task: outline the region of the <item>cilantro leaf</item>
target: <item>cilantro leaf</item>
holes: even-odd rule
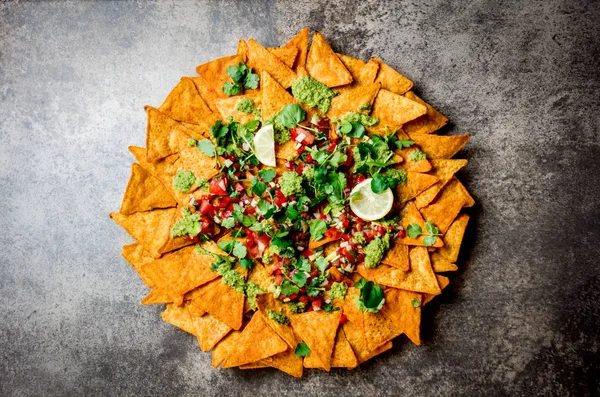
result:
[[[312,155],[313,160],[318,162],[319,164],[323,164],[326,160],[328,156],[328,152],[325,150],[319,150],[321,151],[314,152]]]
[[[251,186],[252,192],[258,196],[259,197],[261,197],[266,190],[266,187],[265,183],[259,181],[258,177],[253,177],[253,178],[251,182]]]
[[[232,96],[240,94],[242,92],[242,88],[240,84],[236,83],[232,83],[228,81],[224,84],[222,89],[227,96]]]
[[[379,194],[386,190],[388,188],[388,184],[385,178],[379,174],[378,175],[377,173],[371,181],[371,188],[374,193]]]
[[[263,169],[258,172],[258,176],[264,180],[266,182],[272,182],[277,175],[277,173],[275,170],[271,169]]]
[[[299,214],[298,210],[293,206],[288,206],[286,210],[286,216],[291,220],[295,220],[298,218]]]
[[[258,128],[260,124],[259,120],[251,120],[245,124],[245,127],[248,131],[253,132],[257,131]]]
[[[198,149],[202,152],[208,156],[213,157],[216,155],[215,147],[211,141],[207,139],[205,139],[197,142]]]
[[[235,220],[232,218],[225,218],[221,223],[222,226],[229,229],[235,227]]]
[[[404,148],[409,147],[415,144],[415,142],[409,139],[399,139],[394,142],[397,148],[401,149]]]
[[[346,134],[348,137],[361,138],[363,137],[365,133],[365,129],[363,125],[359,123],[352,122],[351,124],[352,128],[351,131],[350,131]]]
[[[282,125],[287,128],[295,128],[299,123],[305,119],[306,115],[305,111],[297,104],[289,104],[284,106],[282,110],[278,113],[277,118]]]
[[[231,77],[234,82],[237,83],[242,79],[244,73],[243,72],[237,65],[232,65],[227,68],[226,73],[227,76]]]
[[[298,357],[303,357],[308,356],[311,352],[310,348],[308,346],[305,342],[301,342],[297,344],[297,345],[294,352],[297,358]]]
[[[315,263],[316,268],[320,270],[323,273],[329,264],[329,262],[325,257],[321,256],[320,256],[316,258]]]
[[[345,134],[347,134],[351,132],[353,128],[353,124],[346,120],[343,120],[340,125],[339,127],[339,131]]]
[[[323,219],[315,219],[309,221],[310,230],[310,234],[314,241],[319,240],[323,237],[324,234],[327,230],[327,226]]]
[[[434,245],[437,239],[437,236],[433,235],[429,235],[425,237],[424,236],[423,243],[424,245],[429,247]]]
[[[426,224],[426,228],[427,232],[433,235],[437,235],[439,234],[439,230],[431,221],[427,221]]]
[[[250,68],[248,75],[247,73],[245,77],[243,84],[244,85],[244,89],[257,89],[258,87],[259,80],[260,80],[258,75],[254,73],[253,74]]]
[[[281,284],[281,294],[286,295],[290,295],[297,294],[299,291],[299,287],[295,285],[289,280],[285,279]]]
[[[415,223],[410,223],[412,224],[409,224],[406,230],[408,237],[412,238],[416,238],[420,235],[422,234],[422,229],[419,225]]]
[[[224,241],[217,243],[217,246],[223,250],[223,251],[230,252],[233,247],[236,240],[226,240],[228,241]]]
[[[276,208],[275,206],[264,199],[260,199],[257,205],[258,209],[265,219],[269,219],[273,214],[275,212]]]
[[[332,156],[332,157],[329,161],[330,165],[336,168],[340,166],[341,164],[345,163],[347,159],[347,155],[339,151],[335,151]]]
[[[306,283],[307,279],[307,274],[304,272],[296,272],[298,273],[294,273],[291,278],[294,283],[299,287],[303,287]]]
[[[311,270],[311,266],[306,257],[300,257],[300,258],[295,265],[295,268],[301,271],[308,272],[312,271]]]
[[[241,268],[246,269],[252,269],[253,265],[253,261],[251,259],[247,258],[244,258],[239,261],[239,263]]]
[[[357,303],[361,311],[376,312],[380,310],[383,305],[385,301],[384,295],[383,288],[371,281],[367,281],[362,283],[360,290],[360,295],[358,298]]]
[[[242,243],[238,241],[235,241],[232,252],[234,256],[240,259],[245,258],[247,254],[247,250],[246,246]]]

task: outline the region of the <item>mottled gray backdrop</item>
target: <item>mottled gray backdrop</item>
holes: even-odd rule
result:
[[[426,1],[406,2],[314,0],[310,1],[216,2],[0,2],[0,396],[133,395],[402,395],[406,396],[479,395],[590,395],[600,393],[599,325],[600,321],[600,152],[599,5],[597,1]],[[390,351],[355,370],[310,371],[299,381],[271,369],[252,371],[211,369],[210,356],[200,351],[193,337],[160,320],[161,307],[143,307],[139,302],[147,290],[120,254],[122,245],[132,240],[106,214],[119,208],[132,160],[126,146],[145,144],[145,104],[158,105],[182,75],[194,74],[195,65],[235,52],[237,39],[252,37],[269,47],[285,42],[304,26],[323,31],[336,50],[365,60],[376,54],[414,80],[419,94],[449,117],[452,123],[447,134],[472,133],[472,139],[461,154],[471,162],[460,176],[477,200],[456,274],[450,275],[453,285],[423,311],[423,345],[417,348],[402,337]]]

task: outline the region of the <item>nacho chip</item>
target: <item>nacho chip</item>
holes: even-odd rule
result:
[[[271,319],[268,315],[268,310],[272,310],[278,313],[282,313],[286,315],[289,315],[286,305],[277,300],[270,292],[265,294],[261,294],[257,296],[257,304],[259,309],[268,325],[292,348],[295,349],[296,345],[294,333],[290,325],[281,324]]]
[[[160,257],[160,250],[167,242],[169,238],[171,226],[178,210],[175,208],[159,209],[151,211],[141,212],[135,213],[131,215],[125,215],[118,213],[111,213],[110,217],[130,234],[135,239],[142,244],[148,253],[155,258]]]
[[[193,247],[187,247],[165,255],[161,258],[149,263],[145,264],[142,269],[149,279],[161,290],[170,295],[174,303],[180,305],[183,301],[183,295],[179,288],[179,281],[183,272],[186,267],[189,258],[194,249]]]
[[[467,142],[471,138],[469,134],[453,136],[443,136],[432,134],[421,134],[413,133],[408,135],[421,149],[427,156],[428,159],[449,159],[455,155]]]
[[[136,212],[147,211],[157,208],[167,208],[174,207],[178,204],[171,195],[168,189],[165,188],[162,182],[147,172],[137,163],[133,163],[130,178],[124,196],[120,211],[122,214],[129,215]]]
[[[172,297],[164,291],[155,287],[142,299],[141,303],[145,305],[160,304],[172,303],[173,301]]]
[[[196,178],[205,178],[209,180],[218,175],[218,170],[216,167],[216,159],[207,155],[202,152],[196,147],[187,147],[180,151],[181,161],[181,168],[192,172]]]
[[[219,277],[219,273],[211,270],[211,266],[214,261],[213,257],[199,253],[197,250],[193,249],[190,253],[185,268],[182,272],[178,283],[180,295],[183,295],[190,291]],[[218,248],[216,244],[212,241],[211,241],[201,243],[201,247],[211,252],[219,254],[225,254],[225,252]]]
[[[403,333],[416,345],[420,345],[421,305],[414,306],[414,302],[423,300],[421,294],[403,290],[394,289],[392,288],[385,292],[386,303],[390,303],[382,309],[386,314]]]
[[[337,333],[332,356],[331,363],[331,367],[334,368],[342,367],[343,368],[352,369],[358,366],[358,360],[355,355],[350,344],[347,339],[344,332],[343,327],[339,327]]]
[[[254,113],[245,113],[237,110],[238,103],[245,98],[249,98],[249,95],[237,95],[239,96],[234,96],[217,100],[215,103],[218,109],[220,115],[222,116],[223,120],[227,119],[229,117],[233,117],[234,120],[242,124],[246,124],[246,123],[255,119]]]
[[[462,185],[454,176],[451,181],[443,188],[435,200],[431,204],[419,210],[425,219],[434,223],[442,233],[446,232],[463,207],[471,204],[472,200]]]
[[[415,203],[417,208],[421,208],[432,202],[441,190],[450,180],[457,171],[467,165],[468,161],[464,160],[437,159],[431,161],[434,168],[433,175],[439,178],[438,182],[421,193],[416,198]]]
[[[248,279],[249,282],[253,282],[258,285],[261,289],[269,290],[272,283],[272,278],[270,274],[270,270],[264,265],[257,261],[255,262],[251,271],[250,272]]]
[[[194,329],[194,334],[196,335],[201,351],[208,352],[232,330],[232,328],[217,319],[209,313],[205,313],[204,315],[198,316],[191,314],[190,315]]]
[[[179,306],[175,304],[167,304],[166,310],[161,314],[163,321],[167,322],[191,334],[194,334],[196,330],[193,323],[186,306],[185,305]]]
[[[152,107],[146,105],[145,109],[148,115],[146,145],[146,156],[148,161],[153,162],[161,159],[178,152],[183,148],[187,147],[187,143],[190,137],[184,127],[176,121]]]
[[[330,110],[328,114],[330,118],[340,118],[347,113],[361,111],[357,108],[364,104],[372,105],[380,88],[380,84],[378,83],[367,85],[359,85],[353,88],[347,90],[332,99]]]
[[[437,251],[451,262],[455,262],[457,261],[460,248],[465,231],[469,220],[469,216],[465,214],[459,214],[450,226],[443,237],[444,246]]]
[[[262,94],[261,103],[261,116],[264,121],[281,110],[285,105],[297,103],[294,97],[277,82],[266,70],[261,75],[261,90]]]
[[[421,231],[426,231],[425,221],[419,211],[414,204],[414,200],[406,203],[400,214],[401,216],[401,224],[405,231],[407,230],[410,224],[416,224],[421,227]],[[418,245],[423,246],[425,245],[423,241],[425,236],[421,235],[416,238],[411,238],[406,233],[405,237],[398,237],[395,239],[395,243],[399,243],[407,245]],[[433,247],[439,247],[443,246],[443,241],[438,237]]]
[[[416,197],[421,193],[439,181],[439,179],[435,176],[417,172],[407,171],[407,176],[406,183],[400,184],[396,187],[396,192],[399,200],[399,204],[403,204]]]
[[[306,62],[308,49],[309,35],[309,29],[306,27],[300,31],[297,35],[288,41],[283,47],[296,47],[298,50],[298,54],[293,65],[292,69],[297,73],[299,77],[306,75]]]
[[[277,57],[286,66],[291,69],[293,68],[296,58],[298,54],[298,48],[290,46],[291,47],[280,47],[268,48],[267,50]]]
[[[297,357],[294,352],[294,349],[290,348],[289,349],[281,353],[272,356],[262,360],[259,363],[278,369],[288,374],[297,378],[302,377],[303,373],[303,361],[301,357]]]
[[[364,333],[360,327],[351,322],[347,322],[341,326],[347,339],[350,344],[359,364],[364,362],[377,355],[389,350],[392,346],[392,342],[390,341],[373,351],[367,349],[365,341]]]
[[[439,273],[451,271],[455,271],[459,268],[456,265],[443,256],[438,253],[440,252],[431,252],[430,255],[430,259],[433,269],[435,273]]]
[[[196,67],[196,72],[207,82],[211,85],[214,91],[219,93],[220,96],[223,91],[222,88],[225,83],[230,80],[230,77],[226,75],[227,68],[230,66],[237,65],[245,60],[237,54],[220,58],[214,60],[200,65]]]
[[[311,237],[309,241],[309,244],[308,249],[310,250],[314,250],[320,247],[333,241],[336,241],[340,238],[324,237],[319,240],[315,240]]]
[[[363,312],[364,324],[364,331],[367,350],[375,350],[387,342],[398,336],[402,333],[402,329],[394,323],[383,308],[376,313]],[[386,294],[386,301],[384,305],[392,311],[396,309],[396,302],[392,301],[389,301],[389,294]]]
[[[398,167],[406,171],[416,172],[423,173],[431,171],[432,165],[426,158],[416,161],[412,161],[410,156],[413,151],[418,150],[418,146],[417,148],[416,145],[412,145],[412,146],[394,151],[395,155],[400,156],[403,160],[403,164]]]
[[[368,84],[372,84],[378,82],[376,79],[380,66],[376,59],[372,58],[359,70],[355,80],[355,84],[361,84],[359,85]]]
[[[342,62],[348,71],[349,71],[355,81],[359,74],[360,70],[364,67],[366,63],[360,59],[354,58],[344,54],[336,53],[338,57]]]
[[[123,245],[122,255],[130,264],[138,274],[147,287],[151,288],[155,285],[153,283],[142,270],[142,266],[153,261],[154,259],[150,254],[145,251],[142,245],[136,242],[128,245]]]
[[[409,259],[408,252],[409,248],[408,245],[402,244],[399,239],[395,239],[392,244],[391,248],[382,259],[381,263],[391,266],[395,268],[403,271],[407,271],[410,269],[409,264]]]
[[[217,88],[213,87],[204,77],[200,76],[191,76],[187,77],[194,83],[199,94],[202,98],[207,104],[213,113],[218,113],[218,110],[216,106],[216,101],[217,99],[226,97],[222,89],[222,86]]]
[[[429,134],[438,130],[447,124],[448,120],[446,117],[416,95],[412,91],[408,91],[404,96],[427,107],[427,113],[424,115],[403,125],[403,129],[408,133],[413,134],[417,133],[420,134]]]
[[[389,91],[382,88],[379,92],[374,102],[371,116],[394,124],[399,124],[401,125],[427,113],[427,108],[419,103]]]
[[[255,362],[285,351],[288,349],[288,345],[268,326],[260,312],[256,312],[249,323],[242,332],[241,336],[236,344],[236,349],[228,354],[222,364],[222,368],[229,368]]]
[[[173,120],[195,123],[200,120],[206,115],[212,112],[208,105],[200,95],[192,79],[183,77],[180,81],[170,93],[158,109],[162,112],[170,116]]]
[[[379,71],[377,75],[376,81],[381,83],[384,89],[399,95],[403,94],[408,91],[411,90],[414,84],[407,78],[379,59],[378,58],[374,58],[379,64]]]
[[[335,87],[350,84],[353,80],[352,76],[341,60],[337,56],[323,36],[319,31],[315,31],[310,49],[308,55],[306,66],[309,75],[315,79],[325,84],[330,87]]]
[[[225,359],[229,354],[237,349],[238,345],[238,341],[241,339],[242,331],[234,331],[236,330],[230,332],[220,341],[216,345],[212,350],[212,366],[215,368],[219,366]]]
[[[292,139],[283,144],[276,144],[275,150],[275,154],[276,158],[281,159],[287,160],[291,158],[295,158],[298,156],[298,152],[295,148],[295,143]]]
[[[331,359],[340,316],[341,316],[341,311],[329,313],[322,311],[315,311],[298,314],[291,314],[288,316],[295,333],[308,345],[311,351],[310,355],[313,355],[320,363],[322,368],[329,372],[331,365]]]
[[[410,271],[406,272],[399,270],[383,264],[373,269],[366,268],[364,264],[358,265],[358,272],[364,277],[379,284],[395,288],[416,292],[438,294],[441,292],[437,283],[429,258],[428,250],[424,247],[412,247],[409,252],[410,262]]]
[[[449,279],[447,277],[440,275],[436,275],[436,278],[438,282],[439,286],[441,290],[445,289],[450,283]],[[439,295],[426,294],[423,294],[422,303],[421,301],[421,306],[423,306],[428,303],[434,298]]]
[[[273,54],[253,39],[252,38],[248,40],[249,53],[248,54],[248,66],[254,68],[260,76],[263,71],[267,71],[278,83],[286,89],[290,87],[297,78],[296,73],[287,66]]]

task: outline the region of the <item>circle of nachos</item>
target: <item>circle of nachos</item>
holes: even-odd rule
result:
[[[475,202],[454,174],[468,162],[451,158],[465,145],[470,136],[443,136],[433,133],[445,125],[448,119],[412,92],[412,82],[376,57],[367,62],[334,52],[319,31],[314,33],[310,47],[307,27],[282,47],[265,48],[254,40],[240,40],[236,54],[198,65],[196,77],[183,77],[159,108],[145,107],[148,118],[146,147],[129,147],[135,159],[120,211],[110,216],[137,241],[123,247],[123,255],[151,290],[142,304],[167,304],[162,319],[196,336],[202,351],[212,351],[212,366],[249,368],[274,367],[299,378],[305,368],[351,368],[391,348],[393,339],[404,333],[414,344],[420,344],[420,310],[450,282],[442,273],[455,270],[459,249],[469,217],[459,211]],[[371,203],[357,202],[377,220],[364,220],[351,211],[349,201],[364,199],[349,192],[367,179]],[[272,138],[276,161],[275,167],[259,163],[253,138],[266,125],[269,132],[261,135],[261,150],[268,155]],[[393,193],[393,209],[377,207],[380,195]]]

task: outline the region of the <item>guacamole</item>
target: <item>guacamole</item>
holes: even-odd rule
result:
[[[183,207],[182,210],[183,218],[174,224],[170,234],[172,238],[183,236],[188,236],[192,237],[197,235],[201,231],[200,218],[200,213],[191,213],[189,207]]]
[[[415,162],[426,159],[426,154],[422,151],[419,149],[415,149],[408,156],[410,161]]]
[[[347,121],[351,123],[359,123],[366,127],[372,126],[378,124],[379,120],[378,118],[374,118],[362,113],[356,112],[350,112],[343,115],[343,120]]]
[[[332,90],[326,85],[308,76],[304,76],[295,81],[292,86],[292,95],[300,102],[306,104],[311,107],[318,107],[323,114],[327,113],[331,103],[332,98],[336,96],[336,92]]]
[[[188,193],[195,182],[196,178],[191,171],[178,170],[176,174],[173,177],[173,188],[178,191],[184,193]]]
[[[345,299],[346,293],[347,295],[348,288],[344,283],[334,282],[331,287],[329,294],[330,299]]]
[[[267,310],[267,314],[270,319],[278,323],[283,325],[287,325],[289,324],[289,320],[285,314],[276,312],[277,311],[271,310]]]
[[[303,193],[303,189],[302,184],[303,178],[295,172],[288,171],[283,173],[279,180],[280,187],[282,192],[284,196],[288,197],[292,195],[299,194]]]
[[[386,234],[383,236],[374,238],[365,248],[365,267],[369,268],[373,268],[377,267],[383,258],[386,253],[390,248],[390,234]]]

